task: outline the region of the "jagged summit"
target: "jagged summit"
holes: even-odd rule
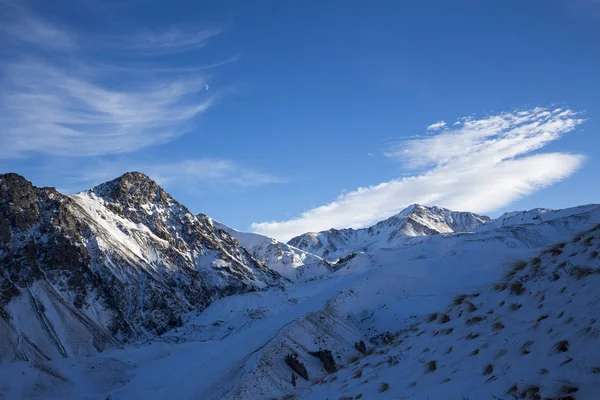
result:
[[[428,212],[436,215],[457,214],[469,214],[478,218],[482,220],[489,221],[490,219],[489,217],[465,211],[459,211],[451,210],[447,208],[438,206],[428,206],[416,203],[414,203],[401,210],[396,216],[421,215]]]
[[[150,204],[160,202],[172,201],[172,198],[164,189],[148,176],[140,172],[132,171],[134,172],[128,172],[117,178],[111,181],[103,183],[94,187],[88,191],[108,202],[116,202],[129,205],[134,204]]]
[[[374,227],[394,225],[404,225],[402,232],[409,236],[419,236],[430,235],[439,233],[470,232],[482,225],[490,221],[489,217],[469,212],[459,212],[436,206],[429,207],[417,204],[413,204],[402,211],[399,214],[377,224]]]
[[[157,183],[146,175],[140,172],[128,172],[113,180],[99,185],[73,196],[86,203],[97,203],[114,213],[127,219],[137,224],[143,224],[159,237],[182,249],[183,241],[194,240],[191,236],[196,229],[192,225],[202,225],[202,221],[198,221],[188,209],[173,198]],[[201,227],[201,231],[209,231],[210,227]]]

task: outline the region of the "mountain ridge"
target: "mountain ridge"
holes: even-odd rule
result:
[[[414,204],[391,217],[366,228],[356,229],[332,229],[321,232],[309,232],[291,239],[287,243],[298,248],[321,256],[331,261],[341,257],[353,251],[361,251],[365,248],[373,245],[390,246],[408,237],[428,236],[432,235],[450,233],[471,231],[490,221],[489,217],[467,212],[458,212],[436,206],[430,207]]]
[[[42,359],[94,353],[121,342],[160,334],[180,324],[180,315],[195,309],[202,310],[216,298],[281,284],[281,276],[255,259],[230,236],[199,220],[148,177],[139,173],[128,173],[114,180],[71,196],[62,195],[53,188],[37,188],[18,174],[0,175],[0,262],[3,266],[0,284],[3,290],[0,309],[3,322],[0,329],[5,337],[10,338],[0,353],[0,359]],[[66,331],[65,326],[78,327]]]

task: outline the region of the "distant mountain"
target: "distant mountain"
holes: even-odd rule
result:
[[[204,218],[216,228],[224,231],[236,238],[240,245],[247,249],[255,258],[263,263],[269,268],[292,281],[303,281],[327,275],[332,271],[332,267],[328,262],[317,256],[294,247],[290,245],[259,234],[238,231],[228,226],[213,220],[201,214],[197,216],[200,220]]]
[[[518,211],[508,212],[480,227],[483,230],[488,230],[519,225],[534,224],[540,224],[566,217],[581,218],[587,213],[593,211],[600,210],[599,204],[589,204],[580,206],[557,210],[545,208],[537,208],[526,211]]]
[[[279,284],[281,277],[253,257],[230,235],[193,215],[146,175],[133,172],[74,196],[65,196],[50,188],[38,188],[17,174],[0,174],[0,360],[41,360],[51,358],[93,354],[124,341],[160,334],[181,324],[181,315],[192,310],[202,310],[214,300],[232,294],[243,293]]]
[[[330,260],[334,260],[354,251],[361,251],[374,246],[393,246],[408,237],[425,236],[448,233],[463,232],[471,232],[490,221],[490,217],[482,216],[468,212],[458,212],[438,207],[429,207],[414,204],[397,214],[368,228],[358,229],[344,229],[340,230],[334,229],[317,233],[307,233],[289,240],[288,244]]]

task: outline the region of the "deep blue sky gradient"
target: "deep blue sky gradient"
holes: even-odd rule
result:
[[[537,192],[497,212],[542,206],[558,208],[600,201],[600,188],[596,183],[600,162],[600,3],[586,0],[508,1],[216,1],[116,2],[76,7],[68,1],[30,3],[37,13],[94,35],[133,26],[152,27],[197,21],[225,28],[202,52],[174,55],[170,62],[196,67],[236,57],[234,61],[208,71],[211,90],[224,92],[218,104],[202,115],[193,131],[167,144],[147,148],[129,156],[157,162],[198,157],[232,160],[282,178],[286,182],[250,187],[207,185],[190,190],[184,187],[168,188],[171,193],[195,212],[202,212],[242,230],[253,222],[285,219],[335,199],[341,192],[394,179],[406,173],[402,165],[382,155],[390,144],[402,137],[423,133],[426,126],[439,120],[453,121],[468,114],[478,116],[525,107],[560,105],[584,112],[585,124],[542,150],[579,153],[588,156],[584,167],[566,180]],[[19,171],[39,185],[65,186],[58,172],[52,173],[51,161],[42,157],[0,161],[1,169]]]

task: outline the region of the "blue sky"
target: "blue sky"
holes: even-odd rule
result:
[[[600,189],[594,182],[600,166],[600,78],[600,50],[600,2],[595,0],[483,1],[328,1],[222,1],[218,2],[138,0],[40,1],[0,0],[0,170],[19,172],[39,186],[54,186],[67,193],[83,190],[133,169],[148,173],[194,212],[203,212],[238,229],[256,231],[283,239],[311,230],[365,226],[389,216],[414,202],[480,212],[495,216],[505,211],[541,207],[559,208],[599,201]]]

